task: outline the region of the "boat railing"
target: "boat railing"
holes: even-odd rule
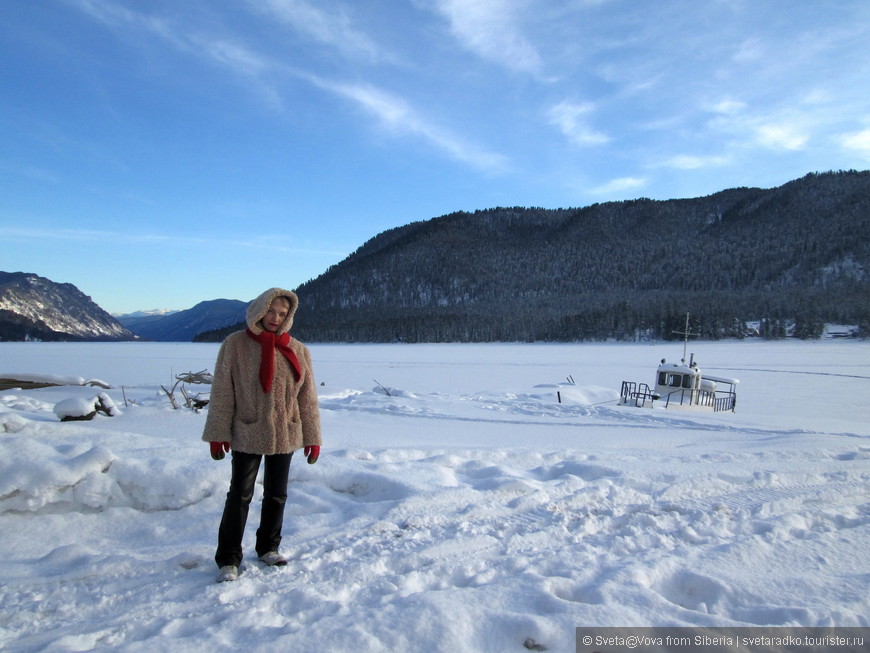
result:
[[[621,399],[620,404],[625,405],[632,404],[636,407],[645,407],[648,400],[651,403],[659,397],[652,392],[648,384],[629,381],[623,381],[621,389]]]
[[[723,391],[721,396],[716,398],[713,405],[714,412],[725,411],[729,411],[734,412],[736,405],[736,393],[732,390],[727,391]]]
[[[680,405],[698,405],[712,408],[714,412],[725,411],[734,411],[736,404],[736,393],[732,390],[719,390],[715,391],[699,389],[680,389],[669,393],[663,398],[666,409],[672,400]]]
[[[728,411],[735,412],[736,400],[736,394],[732,388],[726,390],[722,389],[713,390],[693,389],[677,389],[663,396],[653,392],[648,384],[629,381],[623,381],[620,394],[620,405],[632,405],[636,407],[646,407],[648,402],[651,407],[654,401],[659,400],[663,403],[664,408],[668,408],[672,402],[678,405],[694,405],[712,408],[713,412]]]

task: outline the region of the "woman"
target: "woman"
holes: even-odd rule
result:
[[[270,566],[285,565],[287,561],[279,552],[290,464],[294,450],[303,449],[309,463],[313,464],[319,456],[321,439],[318,402],[309,349],[288,335],[299,300],[294,292],[272,287],[250,303],[246,315],[247,329],[235,332],[226,338],[218,353],[208,411],[202,439],[210,443],[212,457],[219,460],[232,449],[232,476],[220,526],[215,560],[220,570],[218,582],[237,580],[243,555],[242,538],[261,460],[265,456],[260,524],[256,534],[256,552],[263,563]]]

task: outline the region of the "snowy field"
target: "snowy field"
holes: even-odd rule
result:
[[[170,406],[159,385],[171,386],[174,374],[212,369],[217,345],[0,343],[0,377],[27,374],[102,380],[112,388],[67,387],[0,391],[0,547],[4,555],[0,585],[0,649],[7,651],[77,651],[103,647],[123,651],[428,651],[575,651],[575,626],[870,626],[870,341],[689,343],[703,371],[741,379],[735,414],[619,408],[615,401],[622,379],[651,383],[659,359],[679,360],[683,344],[311,345],[326,437],[322,456],[311,467],[299,456],[292,467],[282,551],[291,559],[285,568],[263,568],[252,555],[260,497],[252,505],[241,579],[217,585],[213,549],[230,471],[229,460],[214,462],[200,438],[205,415]],[[108,394],[121,414],[61,424],[53,409],[62,400]]]

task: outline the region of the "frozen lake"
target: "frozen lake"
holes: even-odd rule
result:
[[[6,553],[4,582],[0,588],[0,648],[11,651],[113,649],[193,651],[245,647],[261,650],[376,651],[521,651],[536,643],[551,651],[573,651],[575,626],[737,625],[870,626],[870,400],[870,342],[837,340],[805,342],[699,342],[688,345],[702,371],[740,379],[735,414],[619,408],[615,401],[622,380],[652,382],[657,362],[681,358],[683,344],[310,345],[319,388],[325,443],[317,465],[293,464],[282,549],[292,562],[282,570],[262,568],[252,557],[238,582],[216,585],[213,551],[230,465],[212,461],[200,437],[205,414],[171,408],[160,388],[182,372],[212,369],[218,345],[162,343],[0,343],[0,377],[20,373],[101,379],[123,414],[82,423],[59,423],[52,409],[62,399],[96,394],[98,388],[72,387],[0,391],[0,545]],[[260,508],[256,497],[247,534],[252,538]]]

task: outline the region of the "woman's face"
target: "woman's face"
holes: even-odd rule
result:
[[[279,297],[272,301],[268,310],[261,320],[261,324],[264,330],[275,333],[285,321],[288,315],[290,306],[288,301],[284,297]]]

